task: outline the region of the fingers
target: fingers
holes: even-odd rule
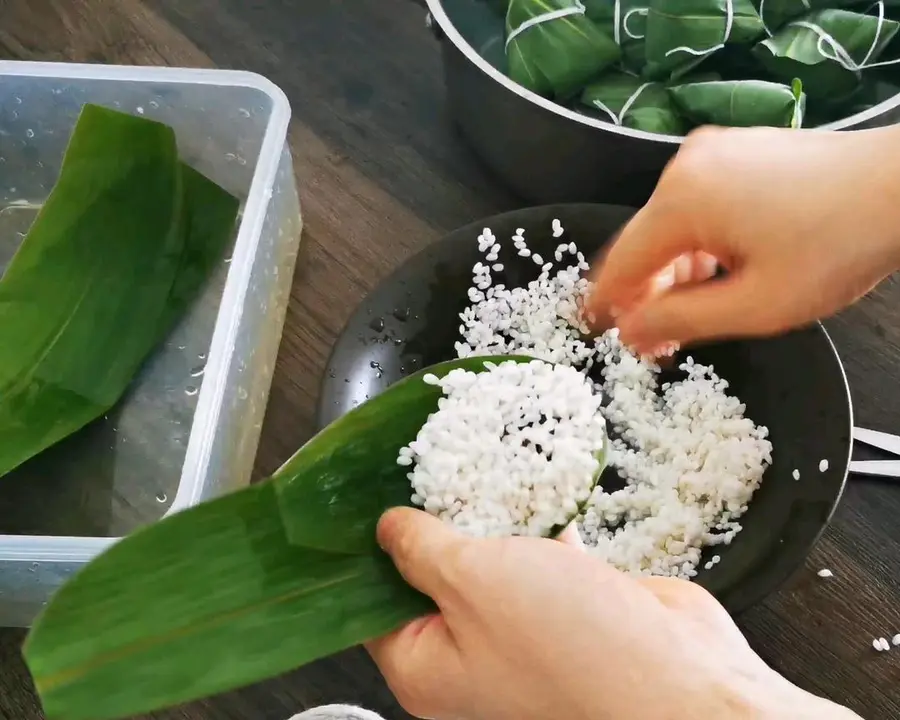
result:
[[[377,528],[378,543],[392,559],[398,570],[408,583],[440,604],[441,598],[446,592],[449,586],[446,569],[454,564],[450,560],[466,541],[448,525],[428,513],[410,508],[397,508],[388,511],[382,516]]]
[[[586,549],[575,522],[571,522],[556,538],[557,541],[576,548],[585,551]]]
[[[416,717],[425,718],[436,716],[454,703],[456,698],[467,685],[464,679],[463,667],[456,644],[442,616],[434,615],[413,621],[400,630],[385,637],[370,642],[364,645],[384,677],[391,690],[405,710]]]
[[[640,352],[649,353],[655,348],[670,342],[682,344],[713,339],[759,335],[774,329],[769,327],[766,305],[770,300],[760,295],[747,273],[738,273],[728,277],[665,292],[653,297],[618,318],[618,325],[622,342]]]
[[[670,272],[664,272],[679,256],[698,249],[691,226],[680,213],[664,209],[650,201],[625,227],[593,274],[593,288],[587,302],[587,310],[596,316],[605,317],[615,308],[626,308],[650,290],[660,290],[654,284],[672,285],[675,281],[678,269],[673,267]]]

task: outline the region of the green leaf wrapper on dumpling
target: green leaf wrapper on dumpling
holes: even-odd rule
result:
[[[799,77],[810,99],[835,103],[848,98],[860,85],[862,68],[875,62],[897,33],[900,23],[868,15],[840,10],[821,10],[790,22],[773,36],[758,44],[752,52],[766,70],[778,80],[787,81]]]
[[[576,95],[587,83],[620,58],[620,50],[613,39],[605,34],[584,14],[585,8],[576,0],[510,0],[506,23],[507,46],[506,50],[510,79],[541,95],[563,99]],[[558,11],[570,13],[554,17],[547,15]]]
[[[762,21],[751,0],[650,0],[647,18],[645,43],[646,63],[644,74],[647,78],[661,80],[682,76],[726,45],[733,43],[751,43],[765,34]]]
[[[759,13],[768,31],[773,32],[779,29],[787,22],[811,12],[826,9],[844,9],[861,5],[860,0],[758,0]]]
[[[630,71],[640,73],[646,61],[644,47],[646,32],[646,24],[650,0],[584,0],[587,17],[593,21],[620,46],[622,54],[622,65]]]
[[[799,81],[792,87],[771,82],[752,80],[729,81],[695,82],[672,86],[669,90],[675,104],[684,115],[697,124],[707,124],[736,127],[770,126],[777,127],[800,127],[805,106],[805,96]]]
[[[508,74],[507,60],[505,49],[505,16],[508,0],[443,0],[444,9],[453,20],[454,26],[474,50],[486,61],[504,75]],[[502,14],[499,12],[502,5]]]
[[[658,83],[648,82],[624,73],[610,73],[587,86],[579,99],[582,105],[595,111],[597,117],[625,127],[655,133],[681,136],[687,132],[688,126],[680,115],[664,85]]]

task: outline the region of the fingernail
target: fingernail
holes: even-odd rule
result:
[[[663,292],[673,287],[676,281],[676,267],[673,265],[670,266],[658,274],[653,281],[653,287],[655,292]]]

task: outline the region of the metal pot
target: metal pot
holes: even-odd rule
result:
[[[428,0],[428,23],[441,43],[449,109],[464,138],[501,181],[526,200],[537,205],[565,202],[599,202],[639,206],[647,201],[661,173],[682,142],[683,137],[652,134],[607,123],[575,113],[516,84],[481,57],[471,44],[472,10],[485,0]],[[889,125],[900,120],[900,94],[872,108],[818,129],[843,130]]]

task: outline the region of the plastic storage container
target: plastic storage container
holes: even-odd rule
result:
[[[4,269],[56,179],[68,139],[83,103],[89,102],[163,121],[175,129],[181,158],[242,199],[242,214],[231,251],[180,325],[148,361],[125,398],[110,414],[0,480],[0,626],[27,626],[61,583],[99,552],[135,528],[249,483],[286,311],[302,226],[291,157],[286,141],[290,110],[286,96],[270,81],[249,72],[0,62],[0,272]]]

